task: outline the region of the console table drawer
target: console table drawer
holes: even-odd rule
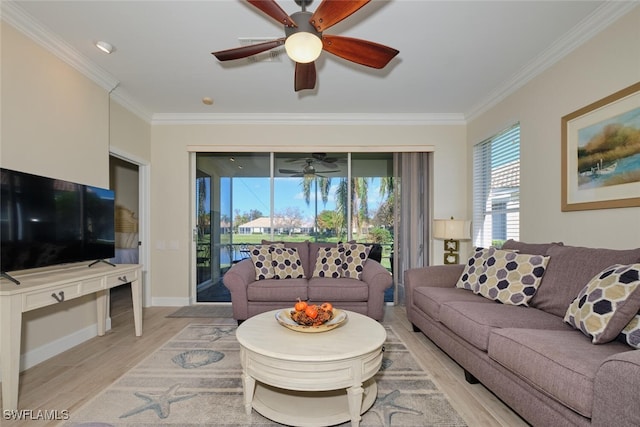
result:
[[[87,294],[96,292],[100,290],[106,289],[104,285],[104,282],[102,278],[95,278],[88,280],[83,280],[81,290],[81,294]]]
[[[27,311],[72,299],[82,295],[81,290],[82,282],[77,282],[75,283],[66,285],[42,291],[24,294],[23,297],[23,311]]]
[[[109,289],[127,283],[137,280],[137,270],[133,271],[116,275],[107,276],[106,281],[107,285],[105,286]]]

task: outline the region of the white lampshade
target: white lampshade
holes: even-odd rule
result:
[[[465,220],[443,219],[435,219],[433,222],[433,238],[444,240],[465,240],[471,238],[471,232],[470,230],[471,222]]]
[[[322,40],[314,34],[302,31],[293,34],[288,37],[285,42],[285,49],[289,57],[296,62],[301,63],[309,63],[315,61],[319,56],[323,47]]]

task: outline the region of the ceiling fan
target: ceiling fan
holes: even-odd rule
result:
[[[370,67],[380,69],[385,67],[399,52],[395,49],[369,41],[354,38],[322,34],[326,30],[346,18],[366,4],[371,0],[323,0],[314,13],[307,12],[306,7],[313,0],[294,0],[303,10],[290,16],[273,0],[246,0],[252,5],[280,23],[284,25],[285,37],[257,44],[219,51],[211,53],[220,61],[225,61],[245,58],[284,45],[288,56],[296,62],[294,84],[295,91],[315,88],[316,74],[315,61],[323,50],[350,61]]]
[[[312,176],[327,177],[321,174],[341,172],[338,170],[329,170],[317,171],[313,165],[314,159],[306,159],[306,164],[301,170],[283,169],[278,169],[279,172],[285,174],[291,174],[291,177],[303,177]]]
[[[340,159],[336,157],[329,157],[327,153],[311,153],[311,157],[301,158],[292,158],[284,161],[290,163],[296,162],[307,163],[320,163],[325,167],[330,168],[335,167],[336,162],[344,162],[344,159]]]

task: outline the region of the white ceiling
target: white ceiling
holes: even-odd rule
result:
[[[565,55],[635,6],[636,2],[570,1],[461,1],[375,0],[325,32],[369,40],[398,49],[400,53],[384,70],[376,70],[354,64],[324,52],[316,63],[318,78],[316,90],[293,92],[294,63],[283,53],[270,62],[252,62],[247,59],[219,63],[210,52],[240,46],[239,38],[283,37],[283,27],[243,0],[185,1],[37,1],[2,1],[2,19],[19,28],[111,91],[119,102],[149,121],[268,120],[385,120],[429,122],[463,122],[487,108]],[[93,44],[100,39],[115,45],[115,50],[110,56],[99,52]],[[293,0],[278,0],[279,5],[289,14],[300,10]],[[203,97],[211,97],[215,103],[209,107],[201,102]],[[314,11],[321,0],[315,0],[307,10]]]

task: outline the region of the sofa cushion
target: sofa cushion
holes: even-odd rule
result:
[[[363,244],[352,243],[348,243],[340,245],[344,250],[341,254],[342,264],[342,277],[347,278],[351,278],[361,280],[364,265],[367,260],[369,252],[371,248]]]
[[[474,291],[477,289],[478,279],[481,274],[484,270],[484,264],[487,258],[489,252],[489,248],[475,247],[472,254],[465,264],[464,269],[455,286],[458,288]]]
[[[269,302],[278,301],[291,301],[292,307],[299,297],[303,301],[308,299],[307,283],[307,279],[290,279],[286,280],[270,279],[252,282],[247,286],[247,297],[248,301],[265,301]]]
[[[299,254],[297,249],[293,248],[281,248],[275,247],[270,249],[274,274],[274,278],[279,279],[291,279],[304,278],[305,276]]]
[[[557,246],[563,246],[563,242],[539,243],[527,243],[510,239],[509,239],[503,243],[501,249],[506,250],[510,250],[515,251],[519,253],[525,254],[540,255],[547,255],[547,251],[552,247]]]
[[[318,252],[320,248],[326,248],[337,247],[338,245],[337,243],[323,242],[309,242],[309,253],[311,273],[312,273],[314,268],[317,257]],[[312,275],[306,277],[312,277]]]
[[[251,260],[252,259],[255,271],[255,280],[273,279],[275,274],[272,263],[272,259],[270,249],[276,246],[273,245],[249,245],[248,249]]]
[[[369,288],[367,283],[356,279],[344,278],[332,279],[334,278],[313,278],[309,280],[308,293],[308,299],[313,302],[317,303],[342,301],[344,302],[351,301],[359,302],[368,301],[369,295]]]
[[[617,339],[622,342],[623,342],[636,349],[640,349],[640,312],[632,318],[632,319],[625,327],[619,335]]]
[[[422,286],[414,289],[413,296],[413,303],[422,311],[436,321],[440,321],[440,308],[442,304],[450,302],[474,302],[491,304],[495,304],[494,302],[470,291],[459,288],[450,288]]]
[[[488,252],[483,271],[478,278],[478,285],[475,292],[487,298],[509,305],[528,305],[529,300],[534,296],[545,272],[549,257],[538,255],[523,254],[492,248]]]
[[[316,254],[315,265],[312,277],[317,277],[340,278],[342,275],[342,257],[341,259],[342,249],[336,245],[332,247],[322,247],[317,249]]]
[[[591,338],[594,344],[605,343],[615,339],[640,309],[640,264],[623,265],[617,264],[605,269],[595,276],[591,280],[580,292],[568,308],[564,318],[565,321]]]
[[[543,280],[529,305],[562,317],[573,300],[582,289],[594,276],[605,268],[614,264],[630,264],[640,262],[640,249],[624,250],[603,249],[556,245],[550,247],[547,252],[550,258]]]
[[[572,328],[563,322],[562,318],[550,314],[540,310],[522,306],[505,305],[489,301],[489,304],[474,302],[451,302],[442,304],[439,313],[440,321],[456,334],[474,346],[483,351],[487,350],[490,334],[495,329],[512,327],[542,329],[572,330]]]
[[[610,356],[630,349],[621,343],[612,343],[594,347],[584,335],[574,330],[548,330],[506,328],[494,330],[489,339],[488,356],[540,391],[582,415],[591,419],[594,393],[594,378],[601,363]]]
[[[265,240],[262,240],[262,244],[268,244],[266,245],[277,243],[283,244],[285,248],[295,248],[298,252],[301,262],[304,273],[304,277],[311,277],[313,270],[313,265],[309,265],[313,262],[309,258],[309,245],[310,245],[308,241],[300,242],[273,242]]]

